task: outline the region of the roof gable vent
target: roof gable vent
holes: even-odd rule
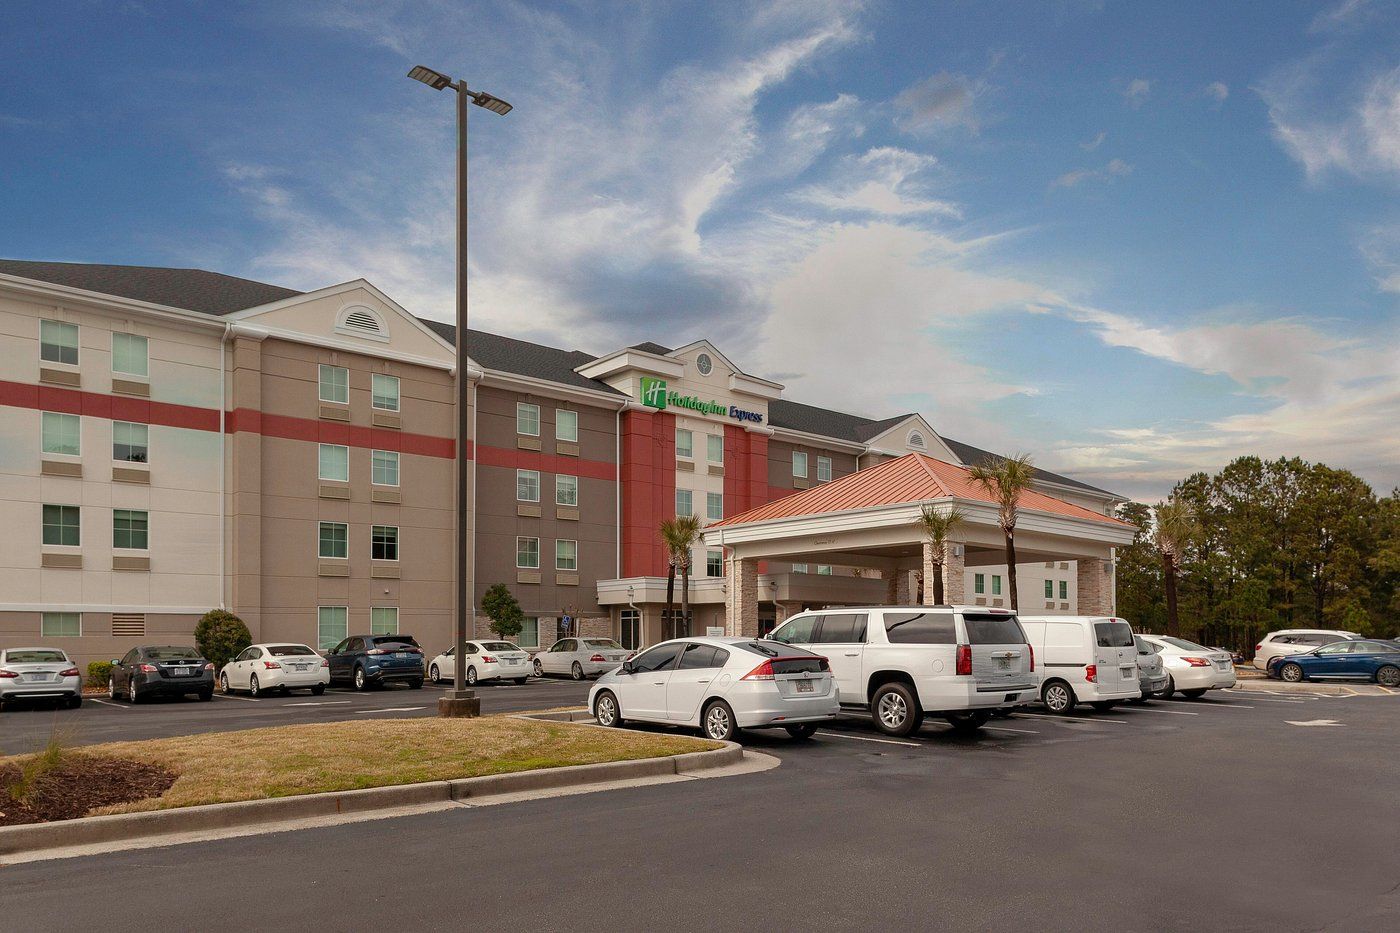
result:
[[[923,449],[927,446],[925,440],[921,432],[916,430],[910,432],[907,439],[907,447]]]
[[[388,331],[383,317],[370,308],[362,305],[352,305],[341,310],[335,329],[337,333],[382,341],[388,341]]]

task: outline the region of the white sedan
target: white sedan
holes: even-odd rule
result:
[[[306,645],[287,643],[268,643],[250,646],[224,666],[219,676],[220,691],[228,695],[235,690],[244,690],[254,697],[275,689],[285,695],[292,689],[310,689],[314,695],[322,695],[330,681],[330,670],[328,661]]]
[[[11,648],[0,650],[0,709],[8,702],[26,699],[53,699],[61,701],[71,708],[80,707],[82,700],[82,674],[63,649],[36,647],[32,648]]]
[[[728,637],[691,637],[662,642],[601,676],[590,692],[589,703],[600,726],[615,727],[628,720],[697,727],[712,740],[733,740],[741,728],[783,727],[795,738],[810,738],[820,723],[836,719],[839,702],[827,659],[802,648],[765,640]]]
[[[502,641],[466,642],[464,656],[466,660],[465,681],[470,686],[482,681],[511,679],[518,684],[525,683],[531,671],[530,658],[526,651],[513,643]],[[454,646],[434,658],[429,666],[429,680],[434,683],[455,680],[456,671]]]
[[[1153,647],[1160,656],[1169,679],[1166,688],[1157,695],[1168,700],[1178,691],[1189,699],[1196,699],[1206,694],[1208,690],[1235,687],[1236,675],[1232,656],[1229,652],[1209,648],[1177,637],[1140,634],[1139,638]]]
[[[618,668],[630,652],[613,639],[600,637],[561,638],[548,649],[537,653],[534,658],[534,671],[537,676],[555,674],[571,676],[576,681],[599,675]]]

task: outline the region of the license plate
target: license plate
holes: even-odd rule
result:
[[[1135,668],[1125,667],[1121,669],[1122,677],[1126,679],[1136,679],[1137,675],[1137,672]]]
[[[810,693],[814,692],[813,682],[810,680],[801,680],[796,682],[797,693]]]
[[[174,670],[175,676],[188,676],[192,673],[192,669],[187,667],[181,667]]]
[[[405,659],[409,658],[413,656],[410,652],[396,652],[394,655],[395,658],[401,659]]]
[[[292,665],[292,669],[298,672],[303,672],[307,670],[309,666],[305,665],[298,664],[296,665]]]
[[[1002,670],[1010,670],[1010,658],[999,658],[998,661],[998,668]]]

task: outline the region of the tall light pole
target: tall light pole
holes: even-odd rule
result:
[[[468,180],[467,135],[469,102],[503,116],[512,109],[510,104],[487,93],[469,90],[466,83],[418,64],[408,72],[408,76],[437,90],[451,88],[457,92],[458,149],[457,158],[456,343],[456,410],[457,418],[455,472],[455,605],[454,689],[446,696],[439,698],[439,715],[445,717],[474,717],[480,714],[480,700],[466,687],[464,663],[467,621],[472,603],[465,567],[469,548],[468,524],[469,480],[469,382],[467,374],[468,346],[467,200]]]

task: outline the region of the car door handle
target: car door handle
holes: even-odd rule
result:
[[[664,681],[661,681],[653,682],[654,685],[665,685],[666,681],[662,680]]]
[[[846,652],[843,656],[852,657],[858,657],[860,653],[856,652]]]
[[[706,679],[704,680],[697,681],[697,683],[702,685],[707,684],[711,681],[708,679]]]

